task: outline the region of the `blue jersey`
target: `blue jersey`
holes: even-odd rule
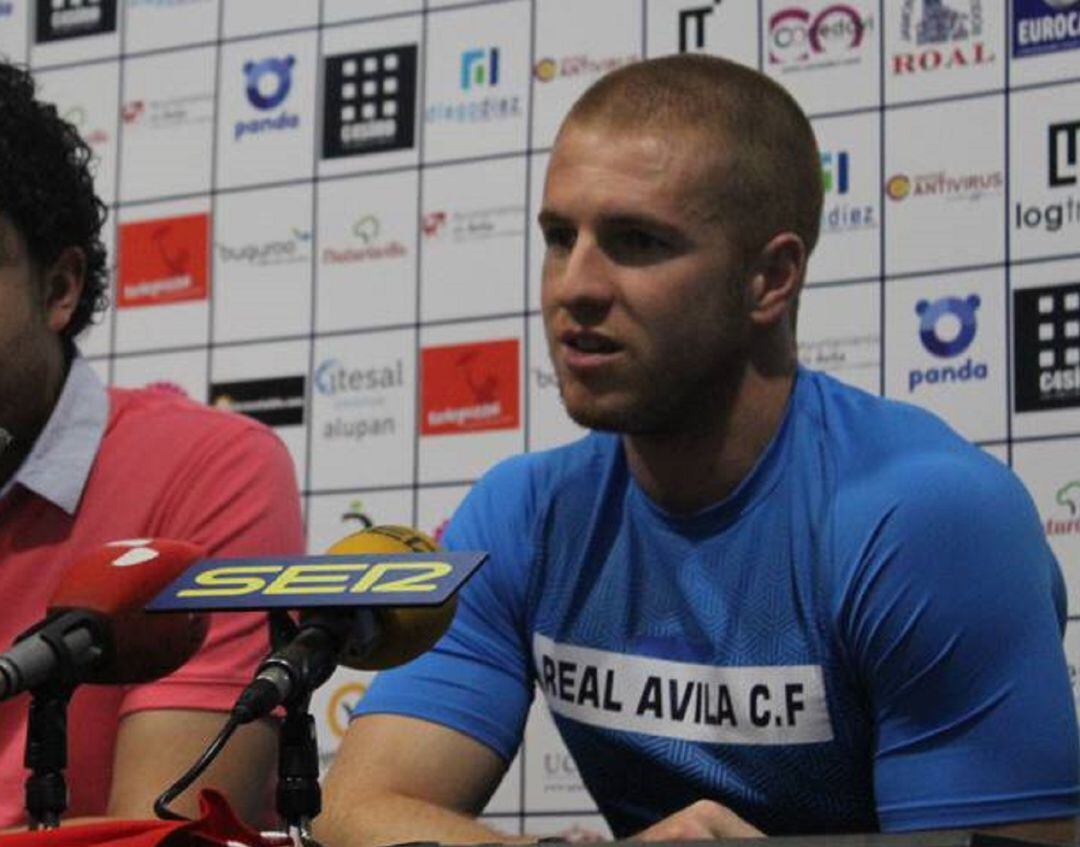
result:
[[[702,798],[715,799],[767,833],[955,827],[999,821],[1076,815],[1080,810],[1077,725],[1061,640],[1066,611],[1062,579],[1029,496],[1011,471],[922,410],[870,396],[822,375],[800,369],[783,424],[747,479],[724,501],[690,517],[673,516],[654,504],[634,482],[617,435],[593,434],[571,446],[503,461],[474,487],[454,518],[445,542],[452,548],[490,551],[491,559],[467,585],[453,626],[435,650],[401,669],[380,675],[357,711],[405,714],[450,726],[511,759],[520,742],[534,684],[543,693],[588,788],[617,836],[627,836]]]

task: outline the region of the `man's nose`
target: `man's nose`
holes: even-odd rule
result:
[[[600,322],[613,303],[614,289],[610,265],[600,247],[593,238],[580,233],[566,261],[558,271],[553,282],[555,301],[569,312],[579,323],[590,324]]]

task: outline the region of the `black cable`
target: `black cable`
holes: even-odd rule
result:
[[[155,801],[154,812],[161,820],[185,821],[189,819],[169,809],[168,805],[187,789],[209,766],[220,753],[232,735],[242,722],[236,715],[231,714],[217,735],[193,766],[163,792]]]

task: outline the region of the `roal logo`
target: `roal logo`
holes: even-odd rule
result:
[[[962,4],[968,11],[957,11],[942,0],[902,0],[900,38],[918,48],[913,51],[893,54],[891,72],[898,76],[989,64],[997,59],[981,39],[984,27],[982,0],[952,0]],[[916,15],[916,2],[921,6],[921,14]]]
[[[292,74],[296,59],[292,54],[284,57],[271,57],[245,63],[243,67],[246,97],[251,106],[260,111],[271,111],[284,103],[292,89]],[[286,110],[274,116],[236,122],[234,130],[234,140],[238,141],[244,136],[298,128],[300,121],[299,116]]]
[[[1013,56],[1017,58],[1071,49],[1080,46],[1080,0],[1013,0]]]
[[[972,294],[965,298],[946,296],[933,301],[919,300],[914,310],[919,318],[919,336],[923,347],[936,358],[953,359],[961,355],[970,347],[977,333],[976,311],[981,303],[979,296]],[[909,392],[914,392],[918,386],[952,382],[964,382],[987,379],[989,366],[984,362],[975,362],[969,357],[958,365],[947,365],[922,369],[912,369],[909,373]]]
[[[328,702],[326,714],[327,722],[334,736],[340,739],[344,738],[353,711],[367,691],[367,686],[357,680],[342,685],[335,690]]]
[[[487,50],[479,49],[471,49],[463,52],[461,56],[460,81],[461,90],[469,90],[475,87],[496,87],[499,82],[499,66],[500,52],[498,47],[492,47]]]
[[[1080,533],[1080,481],[1072,480],[1059,488],[1055,495],[1055,502],[1059,509],[1059,517],[1051,516],[1045,520],[1045,531],[1048,536],[1076,535]]]
[[[830,65],[858,59],[848,55],[860,49],[873,20],[869,15],[865,18],[851,5],[840,3],[829,6],[815,14],[802,7],[792,6],[774,13],[769,20],[769,64],[785,66],[783,71]]]

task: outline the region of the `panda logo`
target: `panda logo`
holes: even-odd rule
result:
[[[259,110],[270,110],[281,104],[290,93],[292,78],[292,70],[295,63],[295,56],[289,55],[283,58],[270,57],[257,62],[250,61],[245,64],[243,69],[246,76],[246,92],[249,102]]]
[[[917,304],[915,310],[920,317],[919,335],[923,345],[931,354],[943,358],[951,358],[963,353],[970,345],[976,335],[977,325],[975,313],[981,302],[977,295],[972,294],[965,299],[954,297],[943,297],[934,301],[920,300]],[[959,323],[959,330],[952,337],[942,337],[939,330],[941,320],[948,317],[952,319],[948,323]]]

